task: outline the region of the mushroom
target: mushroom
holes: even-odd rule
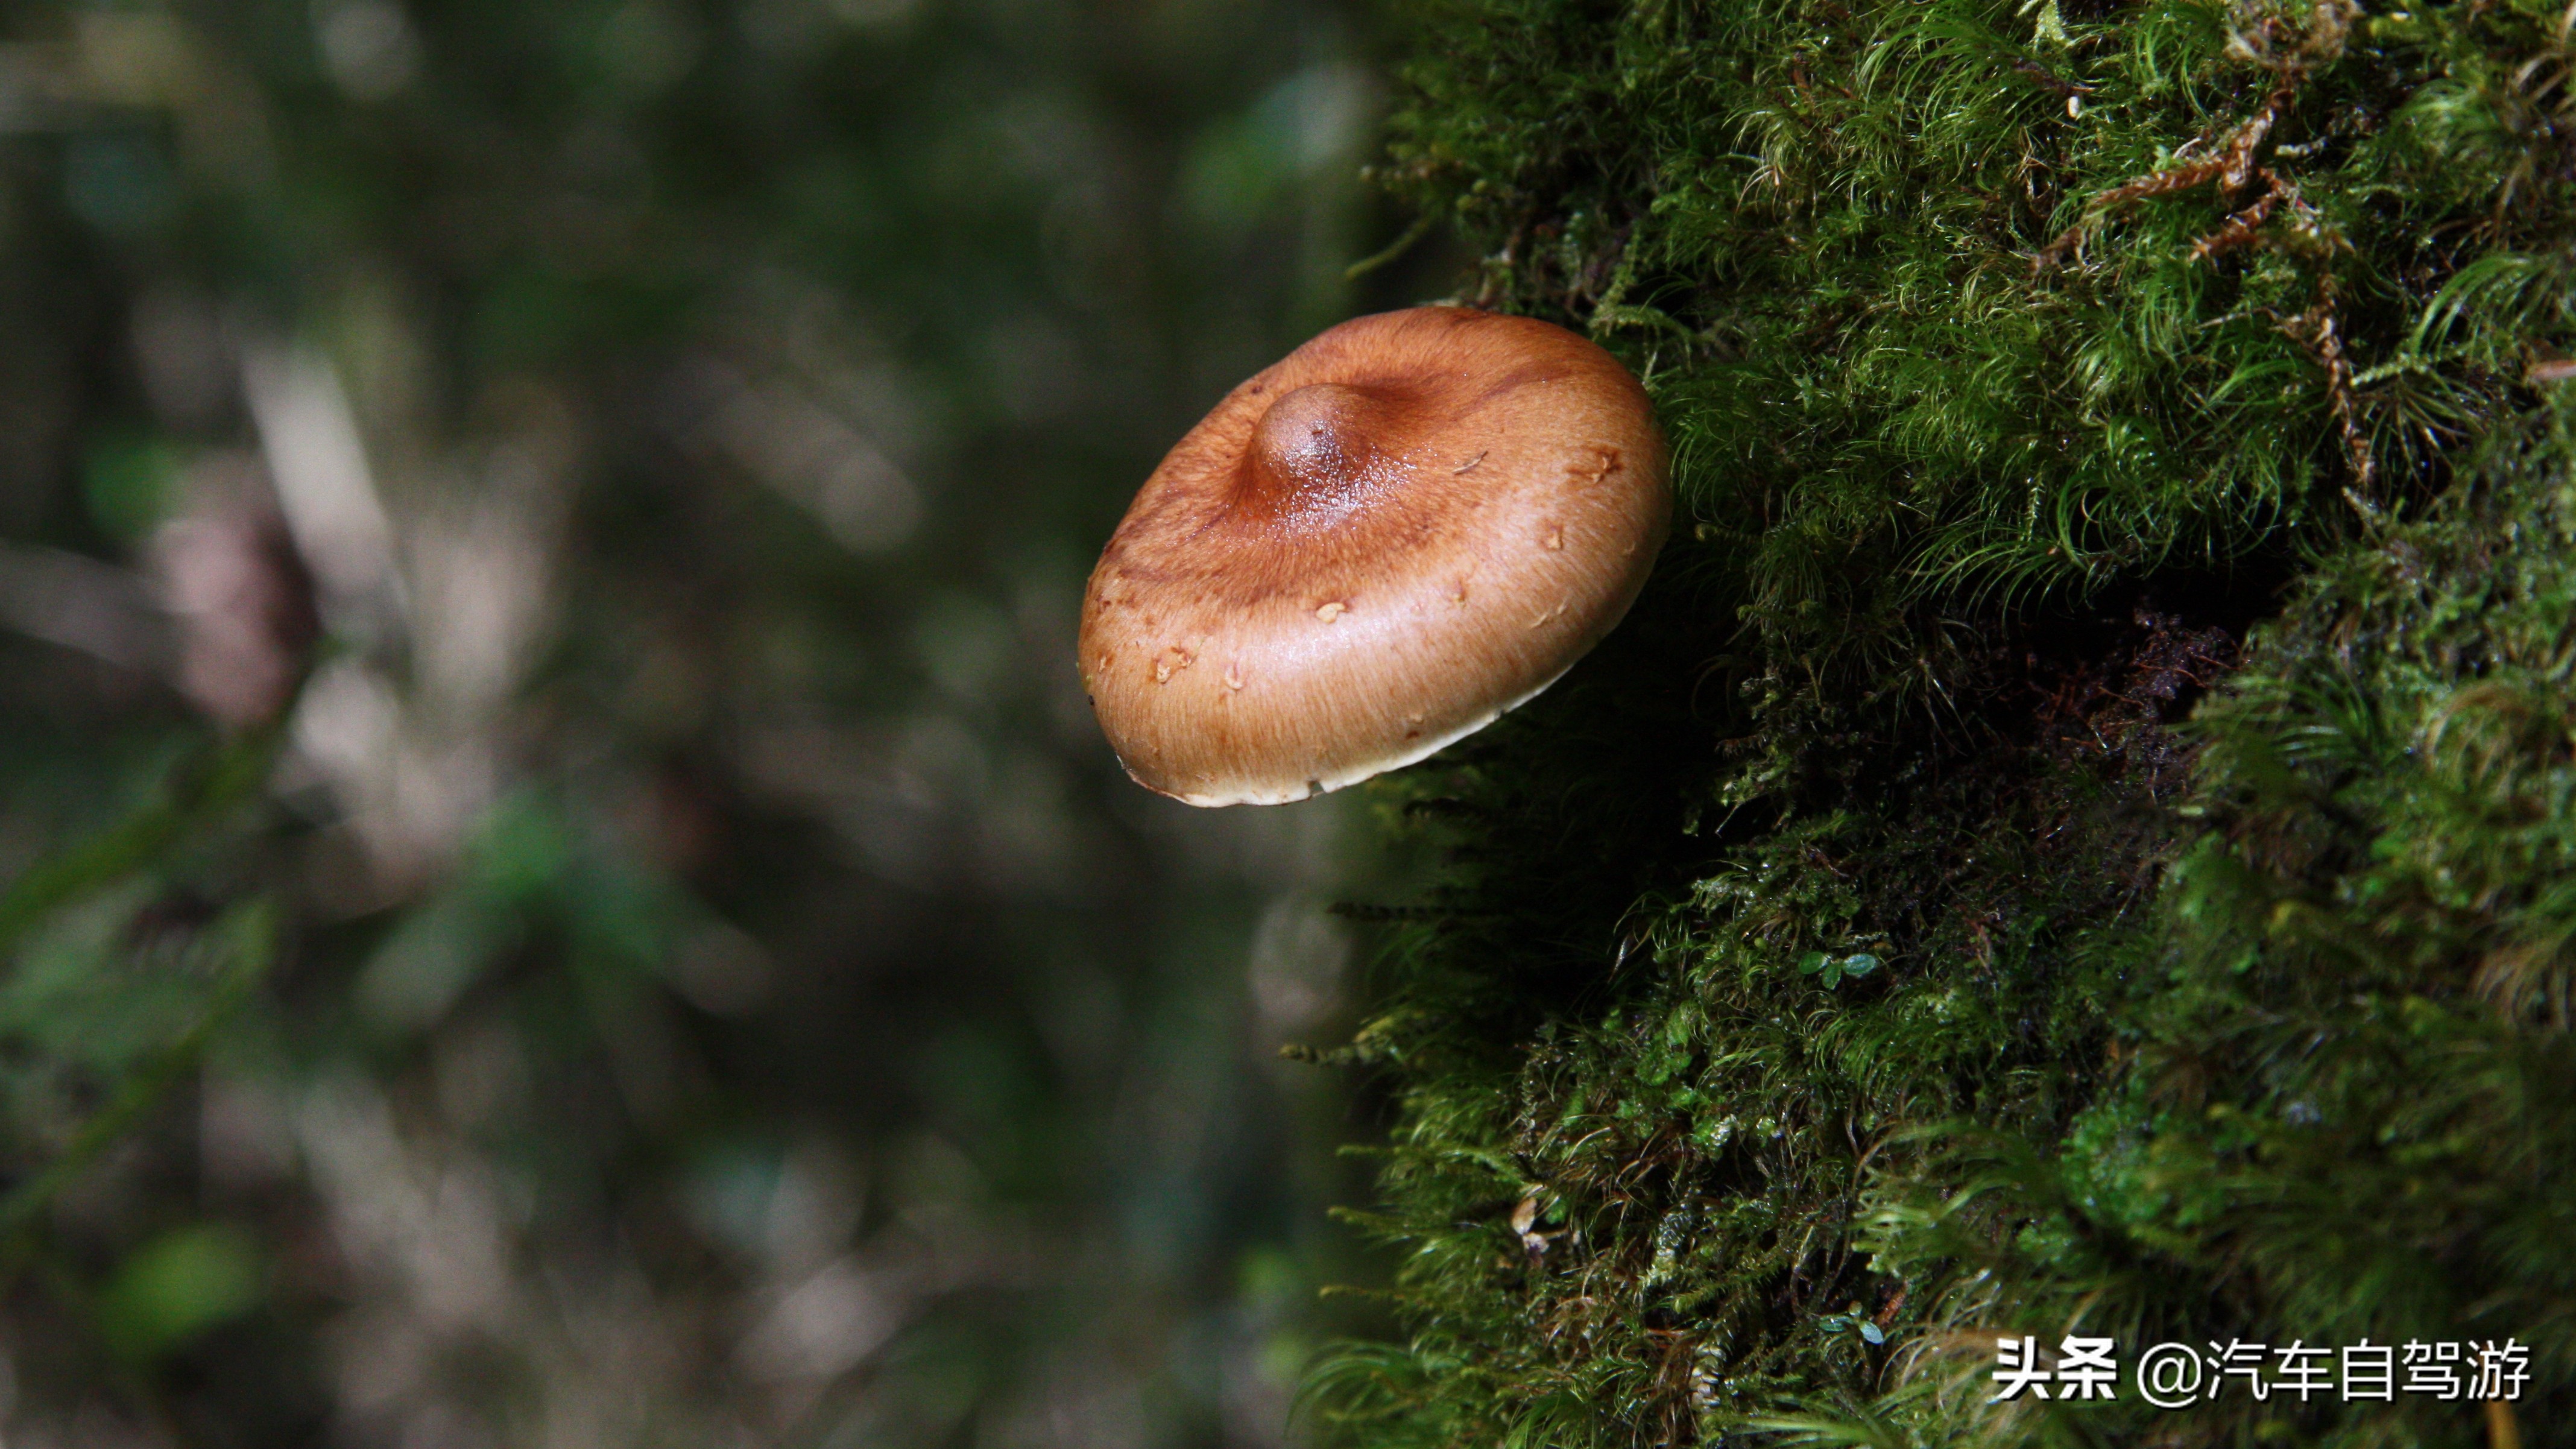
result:
[[[1081,676],[1109,742],[1139,784],[1197,806],[1288,802],[1327,792],[1423,759],[1546,689],[1620,620],[1643,586],[1669,520],[1666,452],[1644,389],[1593,342],[1542,321],[1437,305],[1363,317],[1329,329],[1235,389],[1173,448],[1136,496],[1089,580],[1079,637]]]

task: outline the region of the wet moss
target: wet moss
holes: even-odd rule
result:
[[[1399,1341],[1339,1348],[1309,1383],[1316,1421],[1362,1444],[2234,1442],[2475,1443],[2492,1428],[2474,1407],[2241,1401],[2157,1416],[2136,1402],[1988,1405],[1996,1333],[2349,1343],[2500,1338],[2538,1345],[2521,1431],[2569,1418],[2576,1231],[2560,1205],[2576,1141],[2565,1039],[2569,798],[2570,441],[2545,402],[2576,309],[2576,53],[2556,11],[2513,2],[2368,13],[2347,4],[1642,3],[1477,0],[1427,12],[1384,180],[1485,250],[1464,298],[1584,326],[1632,360],[1664,409],[1688,521],[1631,624],[1547,698],[1383,794],[1390,813],[1450,850],[1444,882],[1388,935],[1373,1019],[1341,1056],[1379,1074],[1397,1107],[1366,1229],[1399,1247]]]

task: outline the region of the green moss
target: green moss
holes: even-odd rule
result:
[[[2571,342],[2576,124],[2560,15],[2528,1],[2391,11],[2190,4],[1594,4],[1491,0],[1426,16],[1387,179],[1487,248],[1470,298],[1588,326],[1637,365],[1663,407],[1691,520],[1630,625],[1551,696],[1386,795],[1454,852],[1447,880],[1389,942],[1376,1015],[1347,1054],[1385,1074],[1399,1108],[1368,1227],[1403,1252],[1392,1297],[1408,1337],[1329,1356],[1310,1384],[1318,1419],[1366,1445],[1648,1444],[1768,1435],[1850,1443],[2169,1442],[2477,1443],[2487,1421],[2459,1405],[2220,1404],[2160,1417],[2134,1402],[1986,1405],[1996,1332],[2323,1343],[2516,1337],[2542,1347],[2520,1413],[2527,1434],[2576,1410],[2576,1236],[2558,1179],[2576,1148],[2565,1022],[2571,914],[2569,445],[2523,390]]]

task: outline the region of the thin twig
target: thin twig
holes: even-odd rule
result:
[[[65,853],[28,869],[0,893],[0,958],[14,950],[26,933],[54,911],[104,889],[149,864],[170,847],[226,814],[266,781],[283,733],[280,725],[271,724],[242,735],[177,770],[163,796]]]

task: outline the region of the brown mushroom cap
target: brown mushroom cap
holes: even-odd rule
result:
[[[1336,789],[1426,757],[1545,689],[1618,622],[1644,585],[1669,518],[1665,449],[1644,390],[1613,357],[1586,339],[1544,322],[1456,307],[1425,307],[1355,319],[1328,330],[1234,390],[1172,450],[1139,492],[1089,580],[1079,639],[1081,675],[1110,744],[1139,783],[1192,804],[1281,803]]]

